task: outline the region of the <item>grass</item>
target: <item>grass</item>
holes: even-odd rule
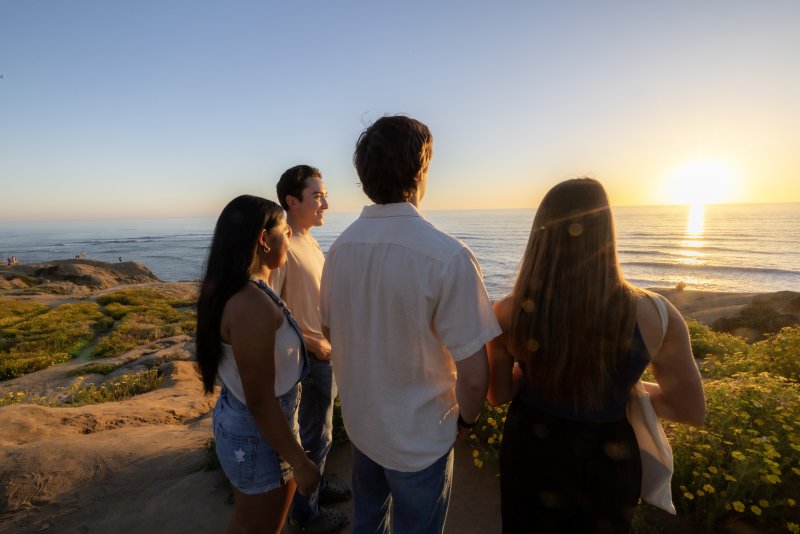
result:
[[[164,338],[193,332],[196,327],[196,313],[192,310],[180,310],[194,304],[193,300],[184,299],[153,289],[144,288],[142,289],[130,289],[105,295],[98,298],[98,303],[105,306],[104,312],[119,321],[111,334],[99,342],[92,352],[92,357],[105,357],[118,355],[139,346]]]
[[[196,315],[194,311],[180,311],[168,306],[155,305],[143,311],[130,312],[124,315],[119,323],[108,336],[100,340],[92,352],[92,357],[101,357],[116,356],[134,348],[163,338],[194,332],[196,325]]]
[[[56,407],[71,407],[117,401],[122,400],[157,389],[166,379],[154,368],[143,371],[127,373],[107,380],[99,384],[87,384],[78,383],[66,388],[59,388],[59,395],[52,397],[33,397],[22,391],[14,392],[8,392],[0,398],[0,406],[4,406],[18,403],[28,403]]]
[[[67,303],[52,309],[40,304],[4,299],[0,299],[0,380],[6,380],[68,361],[96,341],[100,333],[109,332],[107,336],[101,338],[91,350],[92,357],[116,356],[141,345],[151,343],[160,339],[194,332],[196,325],[196,313],[192,308],[194,299],[175,296],[167,291],[149,288],[133,288],[102,295],[96,302]]]
[[[65,362],[79,353],[95,339],[98,333],[110,327],[113,322],[110,318],[102,314],[98,305],[90,302],[64,304],[56,308],[45,311],[30,309],[20,321],[7,321],[7,325],[0,328],[0,380],[12,378],[57,364]]]
[[[123,400],[158,388],[165,381],[156,368],[143,371],[124,374],[104,382],[99,385],[93,384],[86,385],[76,384],[63,391],[68,395],[61,405],[68,406],[78,406]]]
[[[4,299],[0,299],[0,329],[8,327],[37,315],[41,314],[49,310],[48,306],[36,303]]]
[[[68,372],[66,376],[81,376],[93,374],[107,375],[119,368],[123,364],[108,364],[98,363],[96,364],[92,364],[86,365]]]
[[[700,324],[689,322],[693,349],[702,359],[700,364],[708,412],[705,428],[697,428],[665,422],[664,426],[673,448],[675,470],[672,481],[673,498],[679,515],[691,522],[691,528],[713,532],[732,522],[745,524],[759,532],[800,532],[800,335],[800,326],[788,327],[766,339],[750,345],[732,335],[715,332]],[[494,408],[484,405],[479,425],[470,438],[474,465],[479,468],[497,460],[508,406]],[[647,507],[640,507],[647,521],[662,521]],[[661,531],[648,524],[646,531]]]

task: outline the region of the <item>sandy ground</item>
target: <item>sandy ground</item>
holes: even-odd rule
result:
[[[201,384],[192,360],[193,346],[191,338],[183,335],[106,360],[125,364],[119,372],[158,365],[167,378],[159,389],[119,402],[73,408],[47,407],[21,403],[0,408],[0,533],[13,532],[104,533],[109,532],[198,533],[223,531],[233,509],[229,488],[220,470],[204,471],[208,458],[205,443],[211,436],[211,413],[214,397],[202,395]],[[453,492],[446,533],[499,533],[499,483],[496,466],[475,469],[467,445],[457,445]],[[754,294],[735,294],[665,291],[681,312],[705,322],[735,315],[753,300]],[[66,372],[87,363],[76,360],[0,384],[0,396],[9,391],[24,391],[37,395],[53,394],[78,379],[66,376]],[[350,457],[349,444],[335,448],[329,457],[328,472],[333,480],[350,481]],[[68,295],[41,299],[53,303],[75,297]],[[338,505],[350,513],[350,503]],[[788,294],[785,299],[797,298],[797,294]]]

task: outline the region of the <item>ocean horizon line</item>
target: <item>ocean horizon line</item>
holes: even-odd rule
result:
[[[0,217],[0,224],[17,224],[32,223],[36,224],[59,223],[85,223],[109,221],[146,221],[169,220],[198,220],[218,217],[218,213],[197,215],[158,215],[124,216],[117,217],[109,216],[85,217],[85,216],[49,218],[37,218],[7,219]],[[509,211],[514,212],[535,211],[536,206],[528,207],[493,208],[450,208],[427,209],[423,206],[420,210],[423,213],[468,213],[481,212],[492,213]],[[713,203],[703,204],[704,207],[737,207],[760,206],[758,207],[800,205],[800,201],[791,201],[789,202],[752,202],[730,203]],[[693,205],[688,203],[680,204],[611,204],[612,209],[625,208],[687,208]],[[328,215],[344,216],[349,215],[356,216],[362,212],[360,208],[356,210],[328,210]]]

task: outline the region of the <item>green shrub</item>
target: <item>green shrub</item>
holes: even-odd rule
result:
[[[689,330],[693,355],[697,358],[705,358],[711,356],[719,356],[739,352],[746,354],[749,349],[749,345],[741,338],[725,333],[715,332],[708,327],[694,320],[688,320],[687,325]]]
[[[767,372],[788,378],[796,381],[800,381],[800,326],[785,327],[778,333],[765,340],[757,342],[745,350],[711,356],[703,361],[700,366],[703,376],[707,378],[718,378],[729,377],[742,372],[757,373]]]
[[[673,497],[680,514],[685,514],[710,531],[722,520],[737,517],[756,523],[761,530],[772,529],[784,524],[787,513],[792,515],[800,490],[800,386],[793,381],[766,373],[755,374],[743,373],[729,378],[707,381],[704,385],[708,410],[706,427],[701,429],[670,423],[664,425],[674,452],[675,470],[673,478]]]
[[[338,395],[334,400],[333,424],[332,437],[332,442],[336,445],[346,443],[349,439],[345,429],[341,413],[341,405]]]

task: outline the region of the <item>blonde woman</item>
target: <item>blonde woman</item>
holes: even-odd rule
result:
[[[490,403],[497,405],[512,401],[505,425],[500,459],[503,532],[627,532],[640,493],[641,464],[635,435],[625,416],[630,391],[649,364],[657,382],[645,384],[657,414],[665,419],[701,426],[706,413],[700,377],[691,350],[687,328],[679,312],[668,303],[668,326],[663,333],[659,313],[652,299],[657,297],[625,282],[617,258],[613,220],[605,190],[597,180],[581,178],[563,182],[550,189],[538,209],[513,292],[494,306],[503,334],[489,343]]]

